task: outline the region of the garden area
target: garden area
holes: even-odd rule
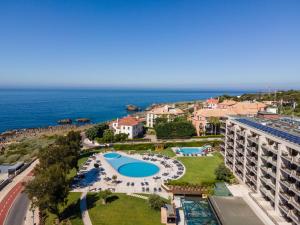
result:
[[[135,224],[144,225],[160,225],[160,210],[155,210],[151,208],[146,200],[135,197],[129,196],[125,194],[114,194],[107,198],[107,203],[103,204],[102,200],[98,194],[94,193],[89,193],[87,196],[87,205],[89,212],[90,217],[93,225],[131,225]]]
[[[215,171],[218,167],[220,165],[223,163],[223,159],[220,153],[214,153],[213,156],[201,157],[178,157],[177,159],[183,163],[186,168],[186,172],[183,177],[178,180],[174,182],[174,184],[187,183],[196,185],[201,184],[211,184],[215,182],[216,182],[216,178]]]

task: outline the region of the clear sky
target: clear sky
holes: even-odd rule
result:
[[[40,87],[55,86],[97,87],[102,86],[158,87],[237,88],[300,88],[300,0],[294,0],[158,0],[100,0],[96,1],[88,0],[0,0],[0,87],[21,86],[36,86]]]

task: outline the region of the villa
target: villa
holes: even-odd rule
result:
[[[161,117],[167,118],[168,121],[170,121],[176,117],[180,116],[184,114],[183,110],[180,109],[175,107],[176,106],[163,105],[165,106],[159,106],[154,108],[147,112],[146,126],[149,127],[153,127],[155,123],[155,119]]]
[[[141,119],[130,116],[127,116],[116,120],[111,123],[111,127],[113,130],[115,134],[121,134],[119,133],[127,134],[129,139],[132,139],[139,136],[143,133],[143,124]]]
[[[207,128],[210,124],[209,122],[209,118],[213,117],[220,118],[226,118],[231,115],[239,115],[252,116],[256,115],[259,111],[263,111],[264,110],[266,106],[264,103],[256,102],[250,102],[246,101],[242,102],[237,102],[230,100],[219,103],[217,108],[206,108],[198,109],[195,107],[192,119],[192,122],[196,129],[197,135],[201,135],[201,133],[205,132]]]

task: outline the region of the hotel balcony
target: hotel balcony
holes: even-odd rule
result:
[[[246,169],[247,167],[249,171],[255,174],[257,174],[257,167],[256,166],[252,166],[246,165]]]
[[[299,201],[295,200],[297,199],[297,196],[290,196],[287,201],[287,202],[300,212],[300,205]]]
[[[278,154],[278,150],[273,147],[269,145],[263,144],[262,147],[263,149],[271,152],[275,154],[276,156]]]
[[[277,159],[275,159],[275,157],[264,155],[262,155],[261,158],[267,162],[273,165],[273,166],[277,166]]]
[[[248,140],[249,141],[253,143],[258,144],[259,139],[255,137],[248,136],[247,138]]]
[[[274,194],[269,190],[264,187],[261,187],[259,188],[261,192],[262,193],[267,197],[274,202],[275,200]]]
[[[295,224],[299,224],[300,218],[299,211],[297,214],[295,210],[291,210],[288,214],[287,216],[292,219]]]
[[[234,135],[232,134],[228,134],[227,137],[228,137],[233,140],[234,140]]]
[[[244,161],[244,157],[236,156],[236,161],[242,163],[242,165]]]
[[[300,196],[300,186],[295,184],[291,184],[290,182],[289,190],[293,191],[296,195]]]
[[[234,142],[232,141],[228,141],[227,144],[228,146],[233,147],[234,146]]]
[[[264,166],[261,166],[261,169],[265,172],[270,175],[274,178],[276,178],[276,170],[275,172],[272,168]]]
[[[300,181],[300,171],[292,170],[290,174],[290,177],[292,177],[297,180]]]
[[[245,132],[243,131],[236,131],[236,134],[242,137],[244,137],[245,136]]]
[[[256,147],[253,147],[247,146],[247,149],[251,152],[256,154],[257,156],[258,152],[258,151]]]
[[[282,153],[282,158],[283,158],[289,162],[294,164],[298,166],[300,166],[300,157],[299,153],[297,156],[292,156],[286,153],[284,153],[283,155]]]
[[[244,155],[244,149],[242,148],[236,148],[236,150],[239,154]]]
[[[273,184],[272,180],[265,177],[260,177],[261,180],[267,185],[275,191],[275,187],[276,189],[274,182]]]
[[[227,128],[228,132],[233,132],[234,134],[235,128],[234,130],[234,126],[229,126],[228,124]]]
[[[246,145],[245,144],[245,141],[243,140],[236,140],[236,144],[237,143],[242,146]]]

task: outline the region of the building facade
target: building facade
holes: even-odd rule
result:
[[[122,133],[127,134],[129,139],[132,139],[137,137],[143,134],[143,124],[139,118],[137,118],[130,116],[129,116],[119,119],[116,120],[111,123],[111,127],[116,135]]]
[[[165,105],[163,106],[159,106],[154,108],[147,112],[146,122],[146,126],[152,128],[154,127],[155,121],[156,118],[163,117],[170,121],[174,118],[178,116],[180,116],[184,114],[183,110],[182,110],[173,106]]]
[[[221,127],[225,136],[224,142],[221,146],[221,152],[224,156],[226,166],[231,170],[240,181],[244,183],[255,193],[264,198],[275,212],[277,214],[281,216],[288,222],[295,224],[300,224],[300,136],[297,134],[299,127],[283,123],[283,121],[273,121],[261,120],[258,118],[234,117],[230,117]]]

